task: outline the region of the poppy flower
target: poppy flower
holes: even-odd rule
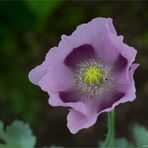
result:
[[[76,29],[70,36],[62,35],[61,40],[58,47],[54,47],[49,50],[43,63],[32,70],[29,74],[29,78],[32,83],[40,86],[42,90],[47,91],[50,97],[49,100],[49,104],[53,106],[60,106],[69,107],[69,113],[67,117],[67,125],[72,134],[77,133],[80,129],[87,128],[91,126],[96,122],[99,115],[104,112],[109,112],[121,103],[132,101],[136,98],[135,91],[136,93],[135,85],[133,77],[134,72],[138,66],[138,64],[133,64],[137,52],[134,48],[129,46],[123,42],[123,36],[118,36],[115,29],[111,18],[96,18],[91,21],[85,24],[79,25]]]

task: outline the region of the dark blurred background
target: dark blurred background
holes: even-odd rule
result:
[[[52,144],[59,146],[92,146],[96,147],[99,140],[103,140],[105,137],[107,129],[106,118],[106,113],[102,114],[95,125],[88,129],[83,130],[73,136],[66,127],[66,116],[68,112],[68,109],[59,107],[58,108],[52,107],[48,105],[48,95],[38,87],[30,83],[28,79],[28,75],[29,71],[44,60],[45,55],[50,48],[59,44],[61,34],[71,34],[79,24],[90,21],[93,17],[109,17],[113,18],[115,26],[119,35],[124,35],[126,43],[136,48],[138,51],[136,62],[141,64],[140,68],[136,71],[135,77],[137,90],[137,99],[131,103],[122,104],[116,108],[116,136],[121,137],[125,136],[129,141],[132,141],[130,130],[134,123],[138,123],[148,127],[148,45],[148,2],[140,1],[121,1],[63,1],[51,0],[41,1],[0,1],[0,120],[4,121],[6,125],[16,119],[20,119],[30,124],[37,138],[37,146],[49,146]]]

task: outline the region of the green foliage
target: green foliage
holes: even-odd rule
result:
[[[132,148],[132,145],[124,138],[118,138],[116,140],[115,138],[115,143],[114,146],[115,144],[114,148]],[[105,143],[106,142],[100,142],[99,144],[99,148],[106,148]]]
[[[1,148],[12,148],[10,147],[19,148],[33,148],[35,146],[36,138],[32,133],[32,131],[29,126],[29,125],[21,121],[15,120],[17,121],[14,121],[11,125],[6,127],[5,132],[4,130],[4,126],[2,122],[0,120],[0,138],[4,143],[5,141],[5,144],[1,144],[0,147]]]
[[[118,147],[123,148],[130,148],[134,147],[130,144],[129,143],[125,138],[118,138],[117,140],[116,138],[115,144],[117,148],[120,148]]]
[[[148,130],[144,127],[140,125],[135,125],[132,130],[132,134],[134,141],[134,143],[132,144],[127,141],[127,139],[123,138],[119,138],[115,139],[115,148],[120,148],[118,147],[123,148],[131,148],[135,147],[138,148],[147,147],[148,145]],[[105,143],[105,142],[100,142],[99,144],[99,148],[106,148],[104,147]]]
[[[144,127],[140,125],[135,125],[133,129],[133,135],[135,143],[138,148],[146,146],[148,147],[148,130]]]
[[[8,28],[8,31],[11,31],[10,29],[13,28],[13,31],[21,33],[19,32],[22,32],[27,31],[31,26],[32,28],[33,23],[35,22],[35,18],[33,14],[28,10],[26,6],[25,6],[23,1],[11,1],[7,2],[1,1],[0,4],[0,10],[1,18],[3,18],[2,22],[1,20],[1,25],[3,25],[4,25],[7,30]],[[0,31],[2,31],[1,28],[1,26],[0,27]],[[5,34],[3,35],[7,35],[9,34]],[[10,32],[6,32],[8,33]]]
[[[39,18],[43,18],[41,19],[48,17],[54,12],[55,8],[57,8],[57,6],[63,1],[61,0],[49,0],[47,1],[25,1],[27,6],[28,6],[29,10]]]
[[[4,128],[3,122],[0,121],[0,138],[3,134],[3,126]]]

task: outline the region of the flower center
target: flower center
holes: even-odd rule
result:
[[[113,76],[112,75],[112,71],[113,71],[112,67],[109,66],[101,62],[97,61],[94,59],[89,59],[88,61],[84,61],[78,65],[78,68],[74,76],[75,81],[75,85],[80,92],[84,95],[92,98],[93,97],[97,97],[106,93],[106,92],[114,87],[114,83],[115,81]]]
[[[83,79],[86,84],[92,85],[96,85],[100,84],[103,78],[103,74],[101,69],[96,66],[89,66],[88,69],[87,67],[85,71],[84,69],[83,75]]]

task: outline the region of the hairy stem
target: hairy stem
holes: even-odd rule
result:
[[[108,115],[108,130],[107,137],[106,138],[104,147],[111,147],[111,148],[115,147],[115,142],[114,144],[115,138],[115,112],[113,109],[112,111],[107,113]]]

